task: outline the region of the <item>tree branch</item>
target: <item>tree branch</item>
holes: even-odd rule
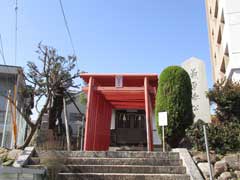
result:
[[[7,99],[8,99],[11,104],[12,105],[16,108],[18,112],[22,115],[29,126],[32,127],[34,126],[34,123],[32,123],[30,118],[23,113],[22,114],[21,110],[15,103],[12,99],[7,96],[3,95],[0,95],[1,96]]]
[[[39,114],[35,124],[34,123],[32,127],[31,125],[31,129],[30,133],[26,139],[23,145],[18,146],[17,149],[23,149],[30,143],[35,132],[42,118],[42,117],[46,111],[50,100],[51,98],[49,95],[40,113]]]

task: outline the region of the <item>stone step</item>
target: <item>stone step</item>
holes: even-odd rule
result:
[[[89,157],[112,158],[150,158],[169,159],[179,159],[179,153],[171,152],[155,152],[137,151],[84,151],[86,152],[80,151],[74,151],[70,152],[62,151],[63,155],[66,153],[67,156],[74,157]]]
[[[186,172],[186,168],[181,166],[146,166],[126,165],[66,165],[63,170],[64,172],[81,173],[136,173],[155,174],[153,173],[159,174],[163,173],[164,174],[185,174]]]
[[[180,174],[137,174],[132,174],[114,173],[59,173],[58,175],[59,177],[58,178],[62,180],[190,180],[190,178],[188,175]]]
[[[64,164],[85,165],[143,165],[162,166],[181,166],[182,164],[182,160],[178,159],[179,160],[165,160],[157,158],[92,158],[72,157],[66,159],[66,163]]]

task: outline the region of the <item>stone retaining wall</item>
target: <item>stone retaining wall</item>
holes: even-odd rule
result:
[[[221,180],[239,180],[240,178],[240,153],[230,154],[228,154],[224,156],[215,154],[214,152],[210,152],[210,158],[213,175],[214,175],[214,179]],[[203,175],[205,179],[209,179],[209,166],[207,161],[207,157],[205,152],[196,152],[192,151],[191,154],[193,159],[195,163],[202,172]]]

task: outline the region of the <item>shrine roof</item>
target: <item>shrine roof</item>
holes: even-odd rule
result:
[[[126,73],[120,74],[116,73],[112,74],[99,74],[87,73],[83,73],[79,76],[88,84],[91,76],[94,80],[94,91],[100,94],[116,109],[145,109],[145,87],[144,80],[147,76],[149,86],[148,91],[151,99],[152,105],[154,108],[156,92],[158,83],[158,74],[124,74]],[[115,87],[116,76],[122,76],[122,88]],[[84,92],[88,92],[89,87],[87,86],[82,88]]]
[[[80,76],[87,84],[89,81],[90,77],[93,77],[96,82],[97,82],[99,86],[115,86],[115,80],[116,76],[122,76],[123,78],[123,86],[126,87],[140,87],[144,85],[144,78],[147,77],[150,85],[153,87],[157,87],[158,81],[158,74],[148,73],[141,74],[131,73],[114,73],[110,74],[94,73],[81,73]]]

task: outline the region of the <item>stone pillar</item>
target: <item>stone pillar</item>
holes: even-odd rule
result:
[[[192,99],[193,111],[195,115],[194,122],[195,122],[199,119],[203,120],[203,121],[208,123],[211,122],[210,109],[210,104],[209,100],[206,96],[206,92],[208,91],[208,87],[206,71],[205,65],[203,61],[194,57],[192,57],[182,63],[182,67],[187,71],[191,79],[192,87]]]

